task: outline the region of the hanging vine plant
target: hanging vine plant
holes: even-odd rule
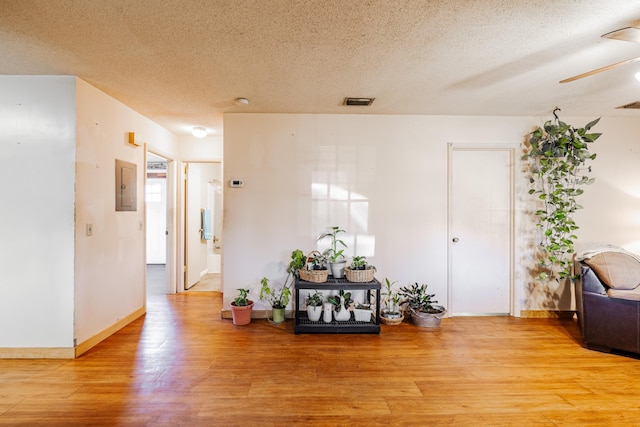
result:
[[[544,254],[540,264],[544,271],[539,276],[539,280],[547,280],[551,277],[558,281],[562,279],[571,278],[571,264],[574,251],[575,231],[579,228],[573,217],[575,211],[582,208],[575,200],[585,191],[580,186],[592,184],[595,179],[590,177],[591,169],[587,162],[596,158],[596,154],[589,153],[589,145],[600,137],[601,133],[589,133],[590,129],[598,123],[599,118],[588,123],[582,128],[576,128],[559,120],[556,114],[557,108],[553,112],[555,120],[546,122],[543,128],[538,127],[529,136],[530,148],[521,159],[532,161],[531,187],[529,194],[534,195],[544,203],[544,207],[536,211],[538,221],[537,226],[542,229],[542,238],[540,245]]]

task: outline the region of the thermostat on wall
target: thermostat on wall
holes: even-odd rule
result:
[[[230,182],[230,186],[236,188],[242,187],[243,185],[243,180],[239,179],[231,179]]]

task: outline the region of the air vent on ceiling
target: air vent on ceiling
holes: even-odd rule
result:
[[[370,106],[376,98],[362,98],[346,97],[344,100],[344,105],[349,106]]]
[[[640,101],[636,101],[619,107],[616,108],[619,109],[640,109]]]

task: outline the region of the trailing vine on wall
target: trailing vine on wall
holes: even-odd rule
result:
[[[547,280],[551,277],[558,281],[562,279],[571,278],[571,265],[578,226],[573,218],[575,211],[582,208],[575,200],[585,191],[580,186],[592,184],[595,179],[590,177],[591,169],[587,162],[595,159],[597,154],[589,152],[589,145],[600,137],[601,133],[589,133],[590,129],[598,123],[599,118],[590,122],[581,128],[576,128],[559,120],[556,114],[557,108],[553,112],[555,119],[545,122],[544,126],[536,128],[529,136],[529,146],[522,159],[531,161],[532,165],[531,188],[528,192],[543,202],[543,207],[535,212],[538,220],[537,226],[542,229],[542,238],[540,245],[543,251],[543,258],[540,262],[543,272],[537,277],[541,280]]]

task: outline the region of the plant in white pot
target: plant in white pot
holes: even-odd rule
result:
[[[433,328],[439,326],[442,318],[446,313],[446,309],[442,306],[437,304],[438,301],[431,299],[436,295],[427,293],[427,284],[418,285],[417,282],[412,285],[400,288],[398,295],[404,299],[401,303],[402,305],[406,304],[412,320],[415,325],[422,327]]]
[[[315,322],[319,321],[323,311],[323,294],[317,291],[316,290],[313,294],[309,294],[305,300],[308,319]]]
[[[251,323],[251,315],[254,302],[248,299],[249,289],[238,289],[239,295],[232,301],[231,306],[233,325],[245,325]]]
[[[351,319],[351,313],[348,307],[354,302],[351,298],[351,292],[345,292],[342,288],[339,292],[339,295],[333,295],[328,297],[328,302],[332,304],[334,309],[334,319],[337,321],[347,321]]]
[[[347,233],[337,226],[333,226],[327,231],[321,234],[317,239],[318,242],[326,238],[330,238],[330,247],[322,253],[329,259],[329,263],[331,275],[335,278],[342,278],[344,275],[344,269],[346,265],[346,259],[343,255],[344,249],[338,249],[338,244],[346,249],[347,245],[337,237],[339,233]]]

